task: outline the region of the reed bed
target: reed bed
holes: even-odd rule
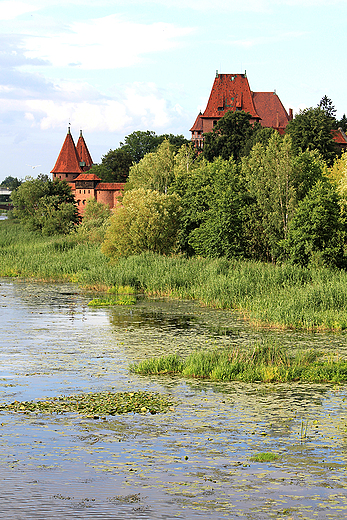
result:
[[[347,379],[347,361],[336,359],[332,357],[326,358],[320,352],[309,351],[292,354],[275,344],[268,342],[263,344],[258,344],[246,350],[226,348],[222,350],[200,350],[192,353],[184,360],[175,355],[163,356],[159,358],[147,359],[139,363],[130,366],[131,372],[142,375],[178,375],[188,378],[208,379],[214,381],[239,381],[251,383],[286,383],[296,381],[314,383],[345,383]]]
[[[244,313],[245,317],[255,324],[272,327],[311,330],[343,330],[347,328],[347,272],[322,268],[310,269],[286,264],[275,265],[236,259],[206,259],[197,257],[187,258],[180,256],[162,256],[152,253],[146,253],[120,260],[114,265],[102,254],[98,244],[81,241],[77,234],[54,237],[45,237],[29,232],[13,221],[1,221],[0,226],[0,276],[11,276],[44,280],[72,281],[87,289],[120,292],[118,288],[127,288],[128,293],[141,291],[147,295],[167,296],[179,299],[193,299],[206,306],[222,309],[236,309]]]

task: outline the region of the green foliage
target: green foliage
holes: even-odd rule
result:
[[[347,119],[346,114],[343,114],[342,118],[337,123],[337,127],[340,128],[345,132],[347,131]]]
[[[242,152],[242,156],[248,156],[252,148],[258,143],[262,144],[265,147],[267,147],[270,139],[275,132],[278,132],[272,128],[262,127],[260,123],[256,122],[253,125],[253,129],[251,134],[249,138],[245,141]]]
[[[77,233],[80,238],[93,242],[97,242],[101,243],[104,239],[108,220],[111,215],[111,211],[108,205],[99,202],[94,199],[88,199],[85,208],[81,224],[77,228]]]
[[[214,158],[220,157],[226,160],[230,158],[237,160],[243,155],[246,143],[251,137],[253,133],[253,128],[250,122],[251,115],[242,111],[236,112],[228,111],[217,123],[211,132],[204,134],[205,142],[204,140],[203,156],[209,161],[213,161]]]
[[[23,182],[22,180],[15,177],[9,176],[8,176],[1,182],[0,187],[5,188],[7,188],[12,191],[13,190],[17,189],[22,183]]]
[[[140,253],[144,251],[152,251],[164,254],[173,253],[177,248],[177,238],[179,227],[180,201],[177,195],[165,195],[156,191],[140,188],[127,192],[124,196],[122,204],[116,207],[110,220],[102,247],[103,253],[114,260],[122,257]]]
[[[104,173],[102,178],[103,182],[126,182],[129,172],[129,170],[133,162],[132,155],[123,148],[121,148],[114,150],[110,150],[106,155],[102,156],[102,165],[105,169],[105,173]]]
[[[161,141],[154,131],[150,131],[136,131],[125,137],[124,142],[120,142],[120,147],[128,153],[129,153],[135,163],[137,163],[147,154],[156,150],[159,145]]]
[[[280,459],[280,455],[270,452],[263,452],[256,454],[250,458],[251,461],[258,462],[272,462],[277,460]]]
[[[138,374],[179,374],[184,377],[206,379],[217,381],[231,381],[235,380],[245,382],[281,383],[293,381],[300,381],[320,383],[343,383],[347,381],[347,362],[333,359],[322,359],[322,354],[317,352],[309,351],[292,354],[275,344],[268,342],[243,350],[236,348],[226,348],[222,350],[200,350],[192,353],[184,361],[176,356],[165,356],[158,359],[148,359],[130,367],[131,371]]]
[[[207,257],[215,257],[224,256],[228,257],[239,256],[244,253],[243,210],[246,201],[245,186],[235,162],[231,159],[227,161],[217,157],[213,162],[200,161],[194,169],[188,171],[177,180],[176,189],[182,196],[182,207],[181,248],[187,252],[192,252]]]
[[[69,185],[65,182],[58,180],[52,181],[46,176],[40,176],[36,179],[27,177],[25,181],[10,195],[14,206],[13,215],[21,221],[28,229],[40,231],[43,235],[64,234],[69,233],[79,221],[77,206]]]
[[[325,113],[327,117],[331,120],[331,123],[333,128],[337,128],[336,114],[336,110],[334,104],[333,106],[332,100],[325,95],[324,95],[317,106],[321,108]]]
[[[130,169],[127,187],[127,189],[136,189],[141,188],[155,190],[161,193],[167,193],[168,188],[173,180],[174,176],[174,166],[175,162],[174,155],[174,151],[168,140],[164,140],[155,152],[146,154],[144,158],[140,160],[138,164],[134,164]]]
[[[327,181],[318,181],[315,185],[301,202],[291,223],[286,245],[289,256],[292,262],[305,266],[309,264],[314,264],[326,266],[341,267],[345,266],[346,262],[344,251],[344,246],[347,228],[346,219],[341,216],[341,212],[338,195],[334,186]]]
[[[125,295],[121,296],[123,297],[113,298],[95,298],[88,303],[88,306],[95,307],[105,307],[119,305],[134,305],[136,302],[136,297]]]
[[[249,250],[249,256],[270,260],[274,260],[282,256],[283,250],[282,242],[287,236],[289,224],[295,212],[298,202],[318,179],[322,177],[323,164],[315,152],[304,151],[295,156],[292,146],[291,139],[288,135],[283,138],[276,132],[271,137],[266,148],[259,143],[254,146],[248,157],[244,158],[242,162],[242,173],[246,177],[249,193],[253,200],[253,204],[249,207],[247,227],[247,243]]]
[[[338,151],[333,138],[332,131],[334,125],[331,117],[326,114],[325,110],[319,107],[301,110],[287,126],[286,130],[286,134],[290,135],[292,139],[295,152],[302,150],[317,150],[328,165],[332,165]]]
[[[132,158],[133,162],[138,163],[147,153],[155,152],[161,143],[165,140],[169,141],[175,151],[177,151],[182,145],[188,145],[190,141],[186,140],[183,135],[164,134],[158,136],[154,131],[150,131],[136,131],[125,137],[124,142],[120,143],[121,150],[126,151]]]

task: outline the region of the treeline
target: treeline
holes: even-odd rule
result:
[[[347,154],[340,155],[333,138],[333,131],[338,123],[332,115],[332,106],[323,99],[320,106],[302,111],[288,126],[285,137],[272,129],[250,124],[250,115],[243,112],[229,112],[220,120],[211,133],[206,135],[204,148],[198,156],[192,146],[183,145],[177,153],[167,139],[155,151],[148,154],[130,168],[126,192],[121,205],[112,215],[102,248],[105,254],[114,259],[147,250],[165,253],[179,251],[191,256],[239,258],[276,262],[288,261],[300,265],[345,267],[347,260],[346,252],[347,223],[346,216]]]
[[[345,269],[347,262],[346,240],[347,236],[347,153],[339,153],[332,134],[341,122],[336,121],[331,101],[325,96],[317,107],[301,111],[288,125],[284,137],[274,130],[250,124],[250,114],[242,112],[228,112],[205,137],[204,149],[198,151],[181,136],[157,136],[152,132],[135,132],[126,138],[119,149],[131,154],[131,165],[125,177],[126,187],[121,203],[112,212],[106,207],[92,200],[87,203],[83,221],[77,226],[77,208],[64,183],[54,183],[46,178],[27,180],[13,192],[12,198],[15,208],[13,214],[31,229],[46,234],[74,232],[81,240],[101,242],[102,252],[113,260],[148,251],[164,254],[182,253],[188,256],[239,258],[277,263],[288,262],[305,266],[326,266]],[[93,168],[106,167],[106,155],[102,164]]]

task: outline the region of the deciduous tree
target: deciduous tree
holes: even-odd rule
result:
[[[250,121],[251,115],[243,111],[235,112],[229,111],[219,120],[211,132],[204,134],[204,141],[203,156],[209,161],[213,161],[213,158],[220,157],[226,160],[230,158],[237,160],[243,155],[246,143],[251,137],[254,131]]]
[[[40,231],[45,235],[61,234],[69,233],[79,221],[77,205],[69,185],[66,182],[58,180],[52,181],[47,177],[42,175],[35,179],[27,177],[23,183],[10,195],[14,206],[13,215],[31,230],[36,230]]]
[[[180,199],[176,194],[170,195],[162,194],[156,191],[140,188],[135,190],[128,191],[124,196],[121,204],[117,205],[110,219],[102,247],[102,252],[113,260],[148,251],[164,254],[175,252],[177,248],[180,211]]]

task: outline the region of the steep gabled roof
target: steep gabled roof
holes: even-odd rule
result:
[[[194,124],[193,126],[190,130],[191,132],[196,131],[202,131],[203,129],[202,116],[201,112],[200,112],[196,119]]]
[[[76,147],[77,151],[80,161],[82,164],[80,165],[83,171],[90,169],[93,164],[93,162],[87,146],[85,142],[84,138],[82,134],[82,130],[81,129],[79,138]]]
[[[262,126],[270,128],[270,127],[277,128],[285,128],[290,120],[289,116],[282,104],[279,98],[275,92],[252,92],[255,107],[257,112],[261,118],[260,122]]]
[[[341,145],[347,146],[347,137],[345,133],[342,129],[342,128],[337,129],[339,130],[332,130],[333,138],[336,144]]]
[[[72,136],[70,132],[70,128],[68,128],[68,132],[55,165],[51,173],[82,173],[82,170],[79,164],[80,162]]]
[[[255,119],[260,119],[260,116],[257,112],[253,99],[246,74],[219,74],[217,73],[208,102],[206,109],[201,117],[206,118],[223,117],[227,111],[231,111],[242,110],[249,113]]]

